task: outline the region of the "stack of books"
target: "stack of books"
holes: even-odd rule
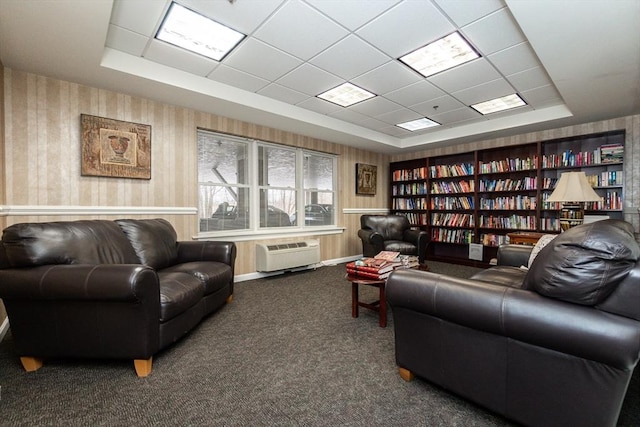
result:
[[[346,264],[346,269],[349,276],[359,277],[364,279],[381,280],[386,280],[393,270],[404,268],[414,268],[418,266],[418,258],[415,256],[402,255],[398,252],[392,251],[382,251],[374,257],[366,257],[356,261],[350,262]]]

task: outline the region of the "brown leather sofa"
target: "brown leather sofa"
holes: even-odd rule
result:
[[[499,248],[498,266],[487,269],[467,280],[420,271],[403,270],[392,273],[387,283],[387,299],[392,309],[395,332],[396,358],[402,378],[409,380],[416,375],[525,425],[540,426],[615,426],[631,378],[640,356],[640,252],[630,224],[621,221],[607,220],[575,227],[559,235],[540,251],[528,271],[519,267],[526,264],[532,248],[521,245],[504,245]]]
[[[360,219],[362,228],[358,231],[358,235],[362,242],[363,252],[363,256],[368,257],[372,257],[382,251],[394,251],[399,252],[404,255],[413,255],[418,256],[420,264],[423,264],[426,256],[426,250],[429,240],[429,236],[427,232],[411,228],[411,226],[407,218],[402,215],[362,215]]]
[[[6,307],[16,351],[27,371],[39,369],[46,358],[102,358],[133,359],[137,375],[144,378],[152,371],[152,355],[183,337],[206,316],[232,300],[236,246],[231,242],[176,241],[177,235],[170,223],[162,219],[135,220],[123,219],[114,221],[100,220],[16,224],[4,229],[0,251],[0,295]]]

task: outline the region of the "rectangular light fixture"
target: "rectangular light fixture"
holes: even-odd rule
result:
[[[425,77],[428,77],[440,72],[454,67],[480,57],[480,56],[457,31],[451,34],[399,58],[399,60],[407,65]]]
[[[177,46],[220,62],[245,36],[245,35],[208,18],[176,3],[172,2],[168,11],[156,35],[157,39]]]
[[[491,100],[482,102],[477,104],[471,105],[471,107],[480,113],[484,115],[497,112],[515,108],[527,105],[518,94],[513,94]]]
[[[316,96],[317,97],[344,107],[348,107],[357,103],[376,96],[376,95],[350,83],[347,82],[337,87]]]
[[[440,124],[427,118],[419,119],[402,123],[395,125],[397,126],[410,131],[416,131],[436,126],[440,126]]]

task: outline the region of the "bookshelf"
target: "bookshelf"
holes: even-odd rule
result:
[[[586,215],[602,215],[623,219],[624,181],[624,130],[594,134],[536,142],[513,146],[485,149],[451,155],[431,157],[391,163],[391,213],[406,215],[413,226],[428,231],[431,237],[427,259],[475,265],[487,265],[496,254],[499,245],[508,241],[508,234],[520,231],[538,233],[560,233],[559,216],[560,204],[546,202],[563,171],[584,170],[594,189],[602,198],[600,202],[589,203],[585,208]],[[482,260],[469,258],[470,243],[482,245],[483,253]]]

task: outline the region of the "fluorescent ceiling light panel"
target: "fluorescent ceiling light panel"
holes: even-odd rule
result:
[[[466,41],[457,31],[451,34],[398,59],[427,78],[428,77],[440,72],[454,67],[480,57],[480,56]]]
[[[245,35],[229,28],[176,3],[172,3],[155,38],[220,62],[245,36]]]
[[[376,96],[374,94],[359,87],[347,82],[337,87],[316,96],[317,97],[339,105],[343,107],[347,107]]]
[[[440,124],[429,119],[425,118],[415,120],[398,124],[397,126],[405,129],[411,131],[415,131],[424,129],[440,125]]]
[[[519,107],[522,106],[527,105],[518,94],[513,94],[502,97],[472,105],[470,106],[480,113],[484,115],[497,112]]]

